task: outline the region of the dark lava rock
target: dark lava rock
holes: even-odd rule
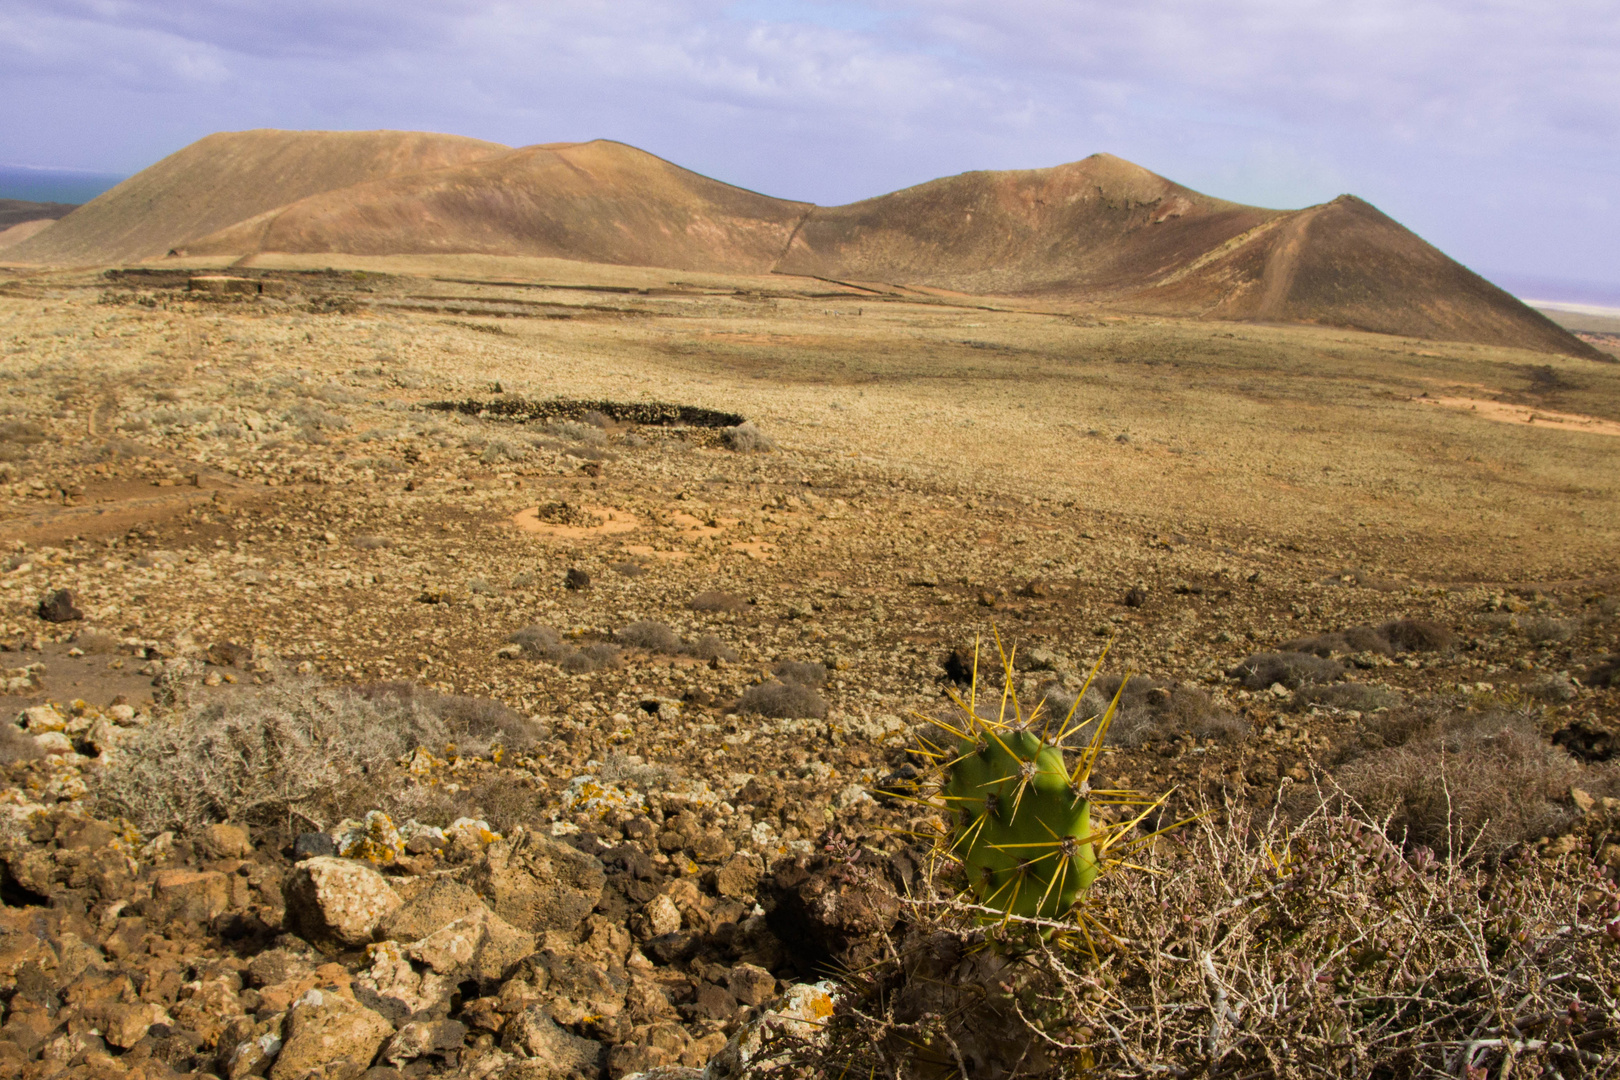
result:
[[[565,577],[565,587],[570,590],[581,591],[591,587],[591,578],[587,571],[574,567],[567,570]]]
[[[37,614],[39,618],[52,623],[61,623],[82,620],[84,616],[82,611],[74,605],[73,596],[70,590],[64,588],[52,591],[42,598],[37,607]]]
[[[780,860],[759,886],[771,931],[795,952],[795,959],[805,972],[861,968],[883,955],[882,937],[898,923],[901,905],[889,877],[888,859],[862,848],[854,858],[821,854]]]

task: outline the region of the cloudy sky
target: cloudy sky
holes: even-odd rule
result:
[[[609,136],[719,178],[780,196],[838,204],[965,169],[1048,166],[1108,150],[1207,193],[1268,206],[1299,207],[1351,192],[1366,198],[1463,261],[1526,293],[1593,293],[1620,301],[1620,3],[1610,0],[650,0],[0,0],[0,164],[133,172],[212,130],[254,128],[427,128],[518,145]]]

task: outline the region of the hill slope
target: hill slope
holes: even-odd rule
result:
[[[715,181],[624,144],[600,140],[587,143],[532,146],[467,164],[381,179],[308,197],[200,239],[188,248],[195,254],[233,254],[263,251],[367,254],[476,253],[570,258],[597,262],[740,273],[769,273],[796,226],[812,206],[773,198]]]
[[[777,273],[1094,302],[1118,309],[1196,317],[1313,323],[1412,336],[1510,346],[1607,360],[1599,351],[1460,265],[1366,203],[1349,196],[1296,212],[1264,209],[1211,198],[1109,154],[1046,169],[963,173],[839,208],[775,199],[711,179],[624,144],[604,140],[513,148],[451,136],[398,132],[254,132],[211,135],[151,167],[32,237],[14,239],[5,258],[21,262],[115,262],[154,257],[180,247],[195,255],[249,255],[265,252],[389,255],[467,253],[547,257],[725,273]]]
[[[220,228],[309,195],[381,177],[467,162],[507,151],[505,146],[454,136],[406,132],[300,132],[261,130],[214,134],[185,147],[62,218],[57,226],[8,250],[8,259],[52,263],[92,263],[130,261],[161,255]]]

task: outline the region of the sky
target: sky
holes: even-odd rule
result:
[[[1456,258],[1521,293],[1620,302],[1620,1],[1608,0],[588,0],[0,0],[0,173],[9,166],[130,174],[211,131],[255,128],[436,130],[518,145],[608,137],[630,143],[703,173],[777,196],[835,205],[966,170],[1050,166],[1106,150],[1211,195],[1273,207],[1304,207],[1348,192],[1364,197]]]

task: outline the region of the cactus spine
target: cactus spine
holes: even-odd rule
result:
[[[963,716],[958,723],[932,720],[944,737],[926,741],[922,752],[938,763],[936,807],[948,821],[948,834],[940,848],[964,868],[969,887],[982,907],[1009,917],[1051,920],[1065,917],[1094,881],[1112,849],[1162,800],[1149,801],[1128,790],[1093,790],[1089,781],[1120,700],[1119,693],[1101,716],[1079,716],[1080,704],[1103,661],[1100,657],[1066,718],[1044,715],[1044,702],[1026,714],[1013,691],[1013,656],[1001,651],[1005,680],[997,715],[987,718],[978,705],[977,643],[973,680],[967,701],[951,693]],[[1099,828],[1092,821],[1096,805],[1144,805],[1148,808],[1121,825]],[[1065,755],[1065,744],[1079,734],[1086,738],[1071,764]]]

